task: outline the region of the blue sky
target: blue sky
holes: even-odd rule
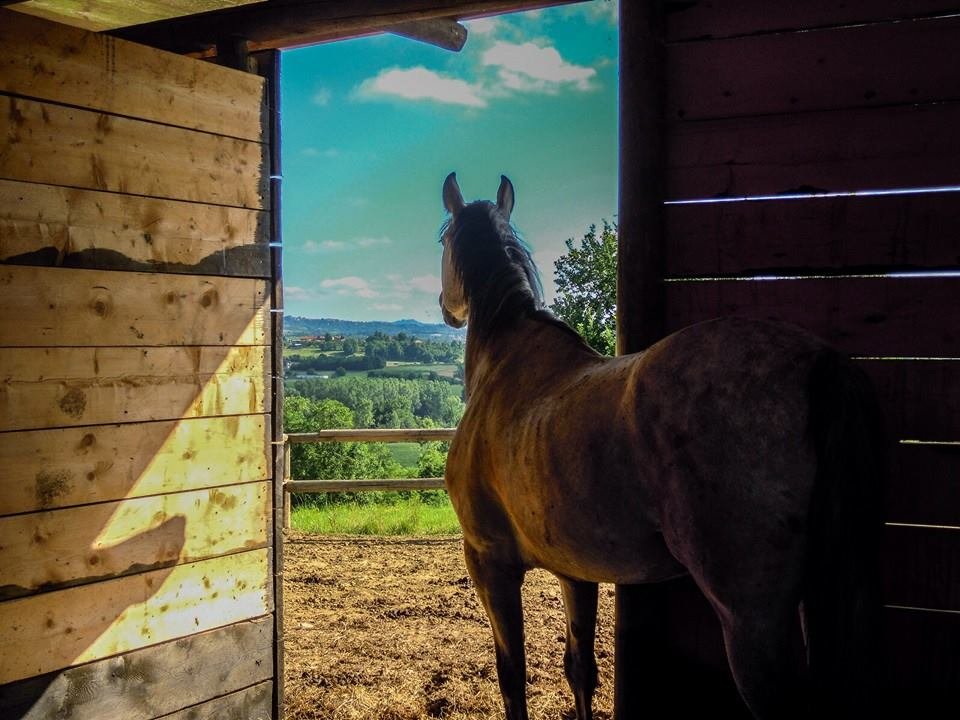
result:
[[[284,52],[282,62],[283,221],[285,306],[286,314],[359,320],[412,318],[426,322],[440,322],[437,298],[440,290],[438,230],[444,218],[441,200],[441,184],[449,172],[456,171],[465,200],[494,198],[501,173],[510,177],[516,189],[515,226],[533,249],[549,300],[553,290],[553,261],[563,253],[566,238],[580,238],[591,224],[615,217],[617,205],[617,52],[616,1],[596,0],[583,4],[469,21],[467,46],[458,54],[388,34]]]

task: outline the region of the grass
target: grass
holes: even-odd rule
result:
[[[440,501],[427,503],[416,496],[379,503],[341,503],[322,506],[305,504],[293,507],[291,513],[291,526],[297,531],[315,534],[346,534],[392,536],[415,535],[446,535],[460,533],[460,526],[448,498],[444,495]]]
[[[440,376],[444,376],[453,379],[457,366],[456,364],[446,363],[403,363],[390,361],[385,368],[371,371],[372,374],[377,375],[383,374],[392,375],[407,375],[413,377],[418,377],[433,372]]]

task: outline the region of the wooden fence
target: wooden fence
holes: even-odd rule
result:
[[[285,469],[283,486],[284,490],[284,529],[290,529],[290,493],[308,493],[445,489],[443,477],[419,478],[307,480],[292,480],[290,469],[290,446],[294,444],[334,442],[407,442],[450,441],[455,434],[456,428],[404,429],[334,429],[308,433],[284,434],[284,445]]]

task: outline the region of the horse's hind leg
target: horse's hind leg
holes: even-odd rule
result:
[[[565,675],[574,694],[577,720],[592,720],[592,698],[597,685],[597,668],[594,649],[598,594],[598,583],[575,581],[559,577],[564,600],[566,620],[566,646],[564,658]]]
[[[756,608],[754,612],[740,612],[737,617],[721,611],[720,617],[730,668],[742,697],[755,717],[761,720],[787,720],[805,718],[808,711],[802,653],[799,647],[801,640],[800,624],[798,608],[788,606],[775,613],[768,607]]]
[[[528,720],[526,700],[526,675],[521,588],[523,577],[522,568],[500,562],[496,559],[482,556],[467,544],[465,551],[467,569],[476,587],[478,596],[485,609],[493,631],[499,687],[504,703],[507,720]]]

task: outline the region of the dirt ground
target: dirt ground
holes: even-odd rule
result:
[[[286,720],[424,720],[431,718],[470,720],[502,718],[490,628],[467,575],[460,538],[369,538],[292,535],[285,546],[285,666]],[[532,720],[554,720],[573,717],[573,699],[562,673],[564,622],[559,584],[548,572],[529,572],[523,593],[528,664],[528,699]],[[613,688],[613,586],[601,586],[597,652],[601,684],[594,702],[598,720],[610,718]]]

